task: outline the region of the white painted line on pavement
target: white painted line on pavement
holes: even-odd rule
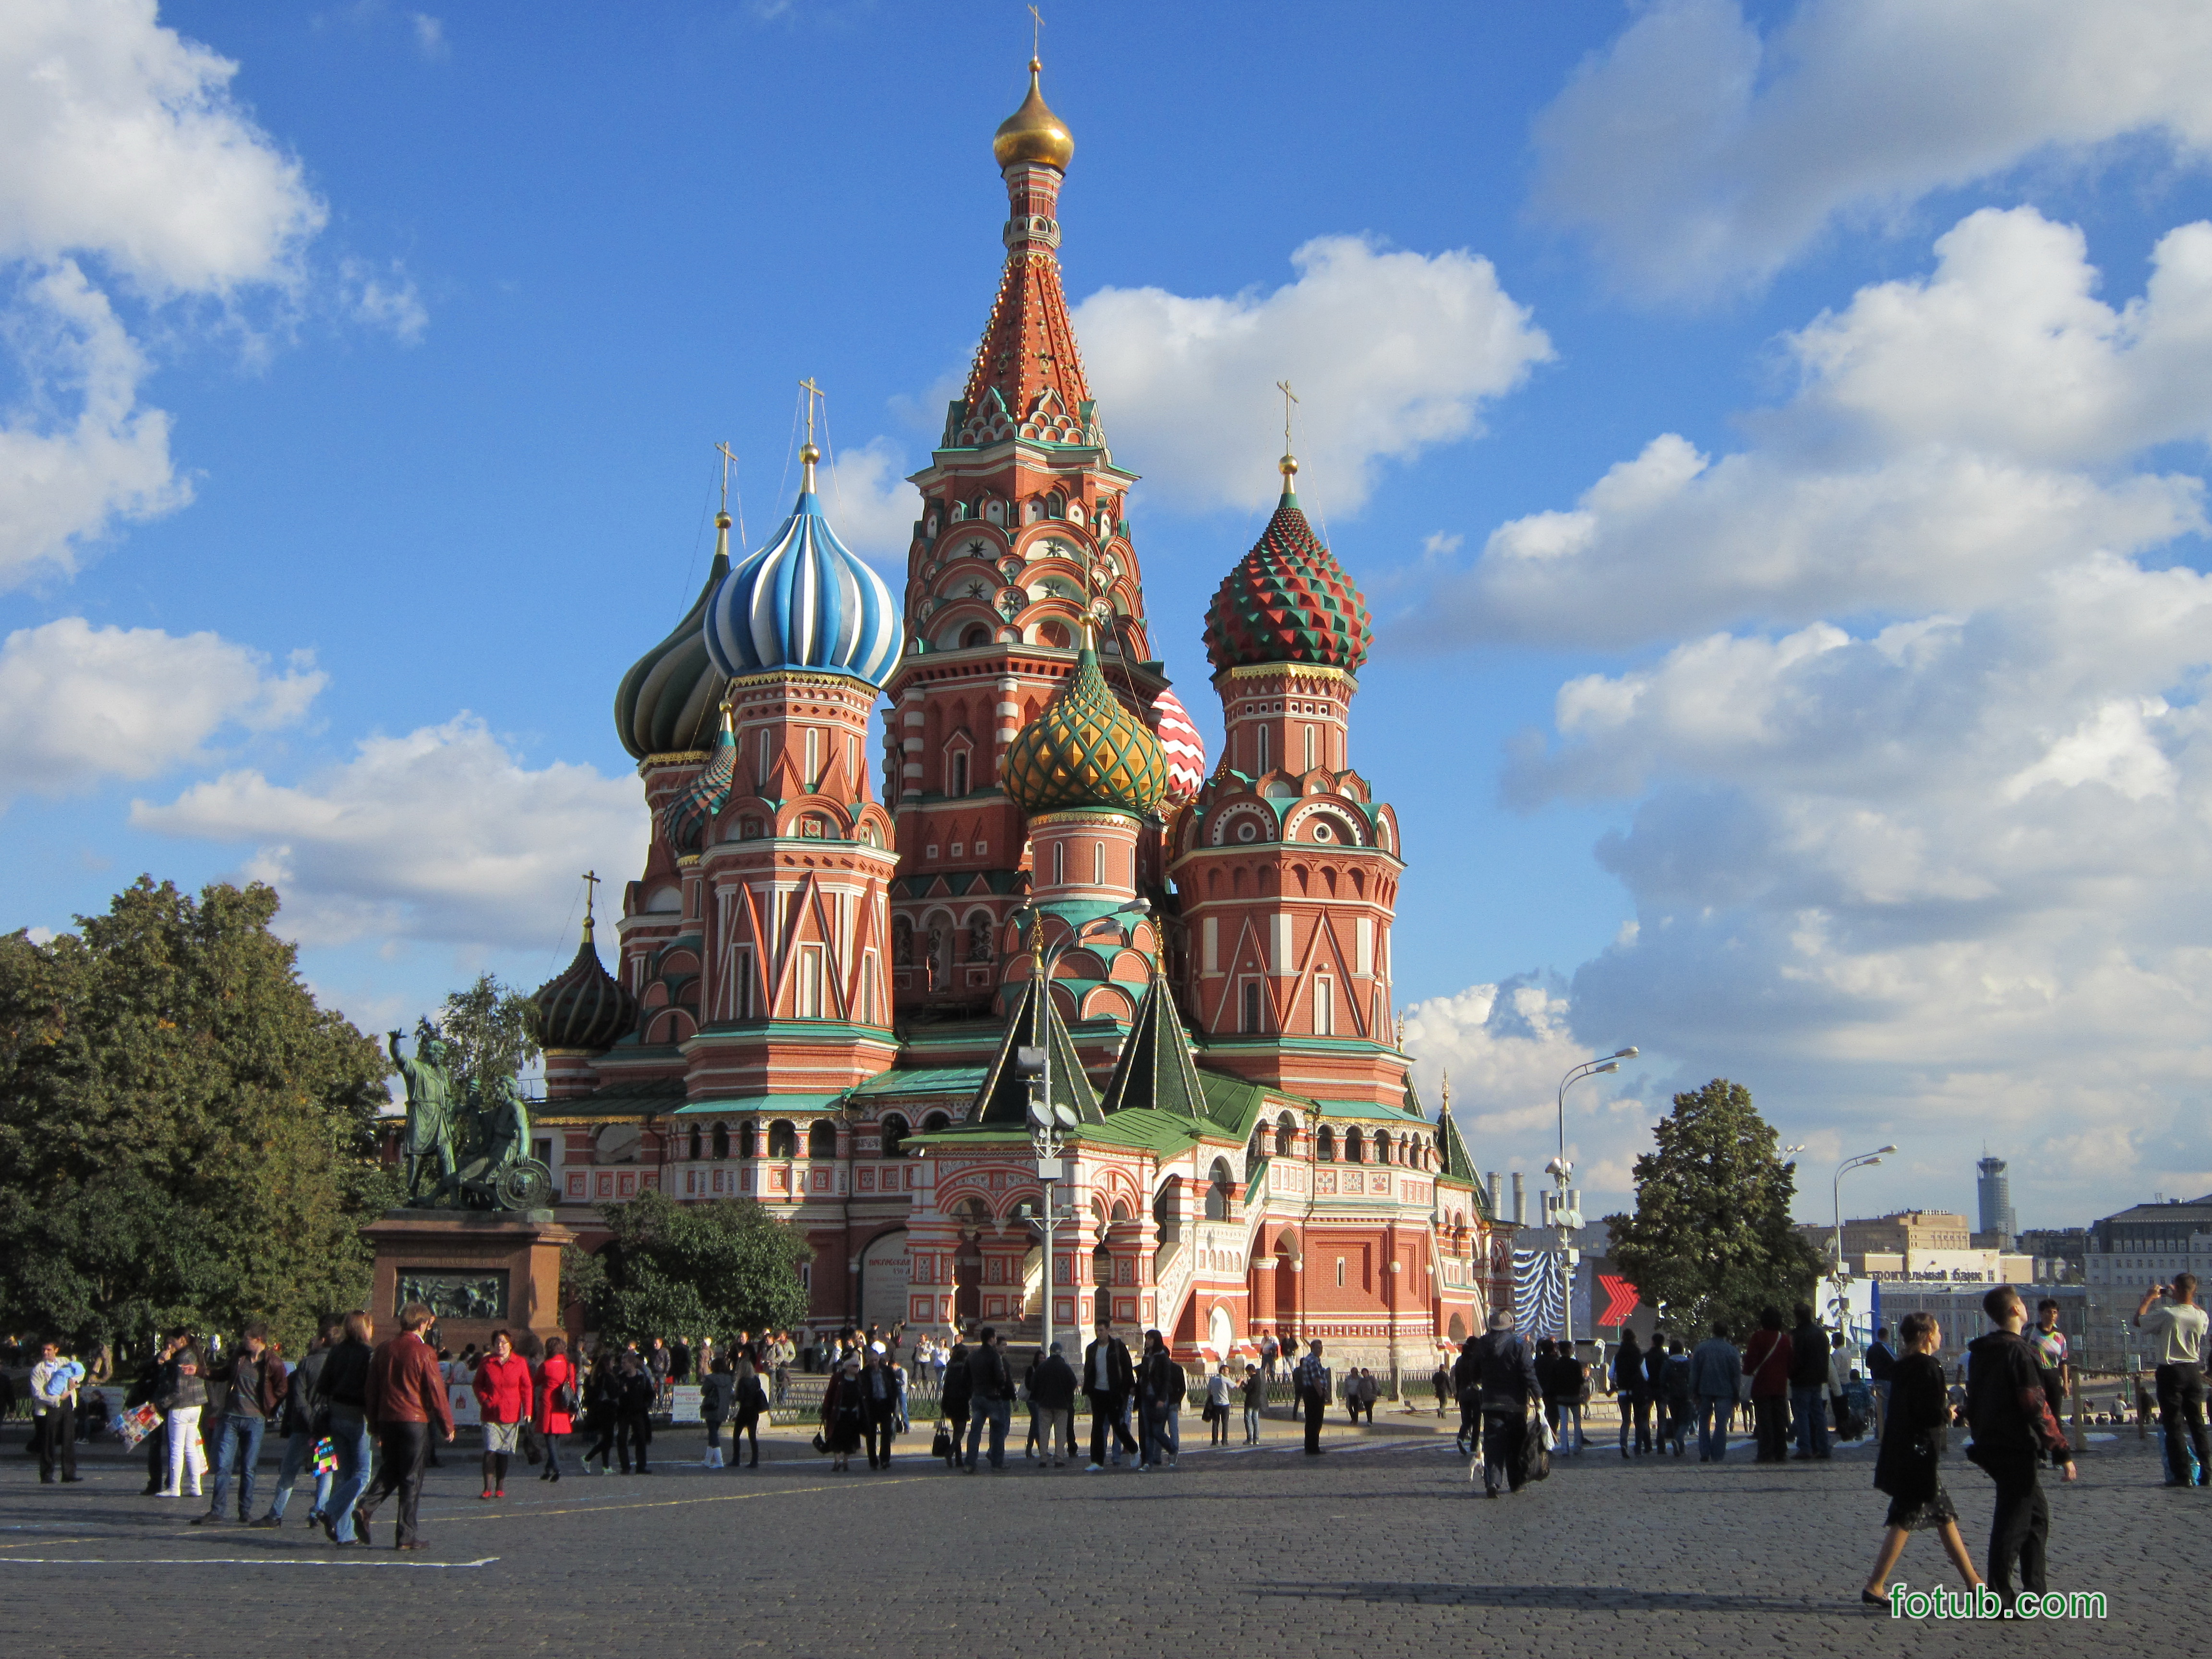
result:
[[[233,1565],[252,1566],[292,1566],[345,1568],[396,1568],[415,1570],[474,1570],[495,1563],[501,1558],[490,1557],[464,1562],[448,1562],[319,1557],[215,1558],[32,1558],[0,1555],[0,1565]]]

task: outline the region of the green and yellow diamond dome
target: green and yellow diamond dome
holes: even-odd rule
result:
[[[1095,650],[1087,644],[1079,654],[1073,676],[1033,722],[1022,731],[1009,751],[1004,781],[1007,793],[1030,815],[1085,808],[1111,810],[1141,817],[1155,811],[1168,790],[1169,775],[1164,752],[1146,724],[1116,699],[1105,682]]]

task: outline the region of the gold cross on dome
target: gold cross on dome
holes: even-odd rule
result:
[[[1275,383],[1285,397],[1285,450],[1286,454],[1291,452],[1292,446],[1292,406],[1299,402],[1289,381],[1285,380]]]
[[[807,441],[810,445],[814,441],[815,402],[825,394],[810,376],[798,384],[807,395],[806,412]]]
[[[737,463],[737,458],[726,441],[717,444],[716,448],[724,459],[721,472],[720,499],[722,513],[727,514],[729,477],[732,466]]]
[[[1042,21],[1041,14],[1037,6],[1031,4],[1027,9],[1030,11],[1033,20],[1033,58],[1041,57],[1041,40]]]
[[[597,877],[595,872],[586,871],[580,878],[586,883],[586,908],[587,921],[592,916],[595,901],[595,890],[602,878]]]

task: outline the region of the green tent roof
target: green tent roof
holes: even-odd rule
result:
[[[1140,1001],[1132,1029],[1123,1044],[1101,1104],[1107,1115],[1136,1108],[1153,1109],[1176,1117],[1197,1121],[1206,1116],[1206,1099],[1192,1057],[1189,1040],[1164,978],[1156,973]]]
[[[1030,1086],[1016,1068],[1016,1049],[1026,1046],[1048,1046],[1052,1104],[1067,1109],[1085,1126],[1104,1122],[1097,1100],[1064,1024],[1048,994],[1040,1000],[1039,987],[1034,980],[1024,986],[1024,995],[963,1121],[972,1126],[1025,1127],[1029,1122]],[[1047,1045],[1037,1045],[1036,1034],[1042,1006]]]

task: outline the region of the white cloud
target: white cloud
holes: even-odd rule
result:
[[[119,518],[144,520],[180,506],[191,498],[190,486],[173,471],[167,415],[137,404],[137,387],[147,365],[104,295],[90,286],[75,261],[63,260],[14,287],[12,303],[0,299],[0,330],[28,382],[28,393],[19,406],[0,416],[0,589],[14,586],[45,572],[72,570],[78,545]]]
[[[243,284],[292,281],[300,249],[323,226],[326,210],[305,186],[301,170],[231,100],[228,89],[238,65],[157,24],[155,0],[15,0],[0,25],[0,258],[49,263],[71,254],[95,254],[152,294],[224,294]]]
[[[359,321],[392,334],[401,344],[419,344],[430,320],[416,285],[398,260],[392,260],[381,270],[356,258],[347,258],[340,263],[341,289],[349,312]]]
[[[840,538],[861,556],[878,562],[896,562],[902,569],[920,507],[920,496],[907,479],[904,460],[896,444],[880,435],[859,448],[830,452],[830,463],[821,470],[824,510]],[[777,503],[778,523],[788,503]]]
[[[258,770],[236,770],[192,787],[171,803],[134,802],[133,825],[159,833],[247,848],[245,873],[278,887],[290,932],[304,944],[325,946],[380,935],[490,948],[544,950],[549,915],[558,916],[571,900],[578,870],[641,868],[649,821],[634,778],[604,778],[592,767],[561,762],[532,769],[479,720],[465,714],[441,726],[362,741],[354,759],[301,785],[274,784]]]
[[[1540,208],[1556,221],[1587,233],[1626,283],[1651,295],[1695,297],[1757,283],[1780,269],[1832,224],[1893,217],[1932,192],[1999,176],[2038,158],[2093,161],[2097,148],[2131,135],[2151,135],[2194,164],[2212,152],[2212,12],[2195,0],[1805,0],[1764,37],[1734,0],[1658,0],[1582,67],[1536,124]]]
[[[1747,1084],[1788,1139],[1835,1155],[1894,1139],[1907,1151],[1856,1188],[1860,1205],[1963,1203],[1981,1144],[2012,1158],[2014,1190],[2033,1221],[2079,1221],[2212,1167],[2203,1106],[2212,1069],[2212,578],[2175,559],[2172,542],[2202,527],[2203,478],[2145,465],[2207,441],[2212,228],[2185,225],[2160,240],[2142,295],[2107,301],[2077,232],[2018,210],[1972,214],[1940,241],[1928,276],[1870,286],[1785,340],[1799,381],[1786,402],[1747,418],[1748,449],[1716,461],[1669,434],[1607,471],[1574,505],[1501,526],[1474,563],[1428,596],[1436,638],[1505,637],[1658,646],[1656,655],[1562,684],[1548,731],[1517,744],[1502,780],[1509,800],[1628,802],[1595,854],[1632,896],[1637,921],[1545,1003],[1551,1061],[1624,1040],[1668,1054],[1673,1089],[1723,1074]],[[1644,1151],[1654,1106],[1594,1121],[1585,1175]],[[1534,1057],[1485,1028],[1468,1057]],[[1491,1127],[1512,1148],[1528,1130],[1510,1117]]]
[[[1994,602],[2093,550],[2137,556],[2204,527],[2203,479],[2189,473],[2133,471],[2113,464],[2164,442],[2212,435],[2212,225],[2185,225],[2160,240],[2146,293],[2117,309],[2093,297],[2100,278],[2078,231],[2025,209],[1972,214],[1936,243],[1936,267],[1927,278],[1874,285],[1784,341],[1800,381],[1789,402],[1749,417],[1752,447],[1715,460],[1671,433],[1609,470],[1571,509],[1542,511],[1498,526],[1472,567],[1435,581],[1407,631],[1432,646],[1483,637],[1628,644],[1751,620],[1795,628],[1824,617],[1966,610]]]
[[[1291,255],[1297,279],[1272,291],[1192,298],[1153,288],[1101,289],[1075,307],[1074,321],[1109,440],[1146,459],[1147,488],[1188,507],[1265,506],[1279,489],[1281,399],[1274,384],[1288,378],[1299,396],[1295,443],[1302,465],[1300,484],[1324,507],[1351,513],[1365,502],[1384,460],[1408,460],[1425,449],[1476,434],[1480,403],[1510,391],[1552,352],[1547,338],[1503,289],[1489,261],[1457,250],[1431,255],[1385,251],[1359,237],[1330,236],[1311,240]]]
[[[1453,1110],[1480,1170],[1520,1170],[1530,1176],[1528,1211],[1538,1213],[1535,1189],[1549,1183],[1538,1172],[1558,1149],[1558,1087],[1569,1071],[1593,1057],[1593,1048],[1576,1037],[1571,1027],[1571,1007],[1565,987],[1531,974],[1415,1003],[1406,1010],[1406,1044],[1424,1100],[1434,1108],[1448,1079]],[[1582,1186],[1617,1191],[1629,1184],[1626,1139],[1650,1114],[1635,1093],[1620,1091],[1617,1079],[1600,1076],[1577,1085],[1571,1093],[1566,1127],[1568,1149]]]
[[[191,493],[173,471],[166,415],[137,403],[147,366],[101,281],[150,302],[198,296],[230,306],[248,288],[289,291],[300,280],[299,252],[323,225],[325,210],[305,186],[300,168],[228,97],[237,65],[158,25],[153,0],[21,0],[0,14],[0,326],[28,390],[0,419],[0,588],[45,570],[70,570],[78,548],[120,520],[145,518],[180,505]]]
[[[442,62],[451,56],[451,48],[442,20],[421,11],[410,14],[410,21],[416,48],[422,57],[433,62]]]
[[[302,656],[279,674],[259,654],[207,632],[179,637],[149,629],[96,628],[74,617],[11,634],[0,645],[0,802],[16,793],[59,794],[112,778],[141,781],[209,758],[206,745],[228,726],[261,732],[299,720],[326,678]]]

